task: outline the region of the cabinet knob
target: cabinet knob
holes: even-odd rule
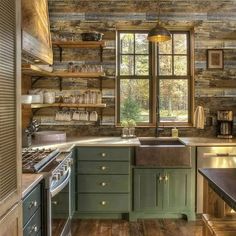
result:
[[[103,171],[107,169],[107,167],[105,166],[101,166],[101,170],[103,170]]]
[[[103,157],[106,157],[108,155],[105,153],[101,153],[102,158]]]
[[[102,182],[100,185],[103,187],[104,187],[108,184],[106,182]]]
[[[28,208],[31,209],[33,207],[37,207],[38,205],[37,201],[31,201]]]
[[[38,229],[37,225],[33,225],[30,231],[30,234],[34,232],[37,232],[38,230]]]
[[[102,201],[101,204],[103,206],[107,205],[107,202],[106,201]]]
[[[163,179],[162,175],[160,174],[158,178],[158,179],[160,183]]]

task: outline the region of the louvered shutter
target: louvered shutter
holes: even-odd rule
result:
[[[2,209],[6,208],[2,205],[10,201],[13,203],[17,202],[18,181],[17,177],[19,173],[17,167],[19,155],[17,147],[17,115],[18,117],[17,108],[17,99],[16,95],[17,83],[17,66],[16,62],[17,58],[16,25],[16,0],[1,0],[0,5],[0,206]]]

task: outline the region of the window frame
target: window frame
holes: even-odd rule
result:
[[[194,97],[193,90],[194,92],[193,83],[193,34],[192,30],[171,30],[170,32],[172,35],[172,55],[171,53],[172,61],[172,75],[159,75],[159,65],[158,61],[159,59],[159,55],[166,55],[164,54],[159,54],[159,49],[157,45],[156,44],[155,51],[155,68],[156,66],[155,72],[157,81],[156,85],[157,87],[156,91],[157,109],[157,115],[156,117],[158,126],[169,127],[187,127],[192,126],[193,116],[193,109]],[[160,121],[159,96],[160,98],[160,88],[159,84],[161,79],[186,79],[188,82],[188,121],[186,122],[166,122]],[[174,56],[177,55],[182,55],[180,54],[174,54],[173,34],[186,34],[187,38],[187,55],[185,54],[181,54],[187,56],[187,75],[174,75]]]
[[[194,32],[192,29],[174,30],[170,30],[170,34],[181,34],[185,33],[187,36],[187,60],[188,64],[187,69],[187,75],[181,76],[183,75],[177,76],[171,75],[167,76],[159,76],[158,73],[158,45],[154,43],[149,43],[149,76],[124,75],[120,75],[120,33],[148,33],[149,30],[137,30],[116,30],[116,49],[117,47],[116,54],[116,113],[115,117],[116,121],[116,126],[120,127],[120,80],[125,79],[149,79],[149,122],[143,122],[137,123],[137,127],[192,127],[193,123],[194,92],[194,80],[193,82],[194,74]],[[188,80],[188,122],[160,122],[159,103],[159,98],[160,94],[159,89],[159,83],[160,79],[175,79],[175,77],[180,79],[182,78]],[[174,63],[172,63],[172,74],[173,74],[174,70]],[[175,54],[172,54],[172,62],[174,57]],[[172,46],[172,53],[174,49]],[[173,41],[173,37],[171,40]],[[135,63],[134,68],[135,70]]]
[[[155,126],[155,119],[154,112],[153,110],[155,106],[153,96],[154,98],[155,90],[155,82],[153,76],[152,77],[153,71],[153,51],[154,47],[153,47],[152,43],[149,43],[149,75],[120,75],[120,59],[122,54],[120,52],[120,34],[125,33],[129,33],[133,34],[144,33],[148,34],[148,30],[118,30],[116,35],[117,39],[117,43],[116,48],[117,48],[116,55],[117,60],[116,71],[116,88],[117,86],[116,93],[116,122],[117,126],[120,126],[120,81],[124,79],[145,79],[149,80],[149,122],[141,122],[137,123],[138,128],[139,127],[146,127]],[[134,59],[136,55],[140,55],[135,53],[135,47],[134,49],[134,53],[129,55],[134,55]],[[134,71],[135,69],[135,60],[134,61]],[[141,55],[147,55],[145,54],[140,54]]]

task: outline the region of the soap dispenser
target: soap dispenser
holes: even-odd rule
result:
[[[173,129],[172,127],[171,134],[172,132],[172,137],[178,137],[178,130],[175,126]]]

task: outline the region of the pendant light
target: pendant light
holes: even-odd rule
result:
[[[156,43],[161,42],[167,41],[171,39],[171,35],[169,31],[165,28],[159,25],[160,17],[160,0],[158,0],[158,21],[155,27],[150,30],[147,37],[148,41]]]

